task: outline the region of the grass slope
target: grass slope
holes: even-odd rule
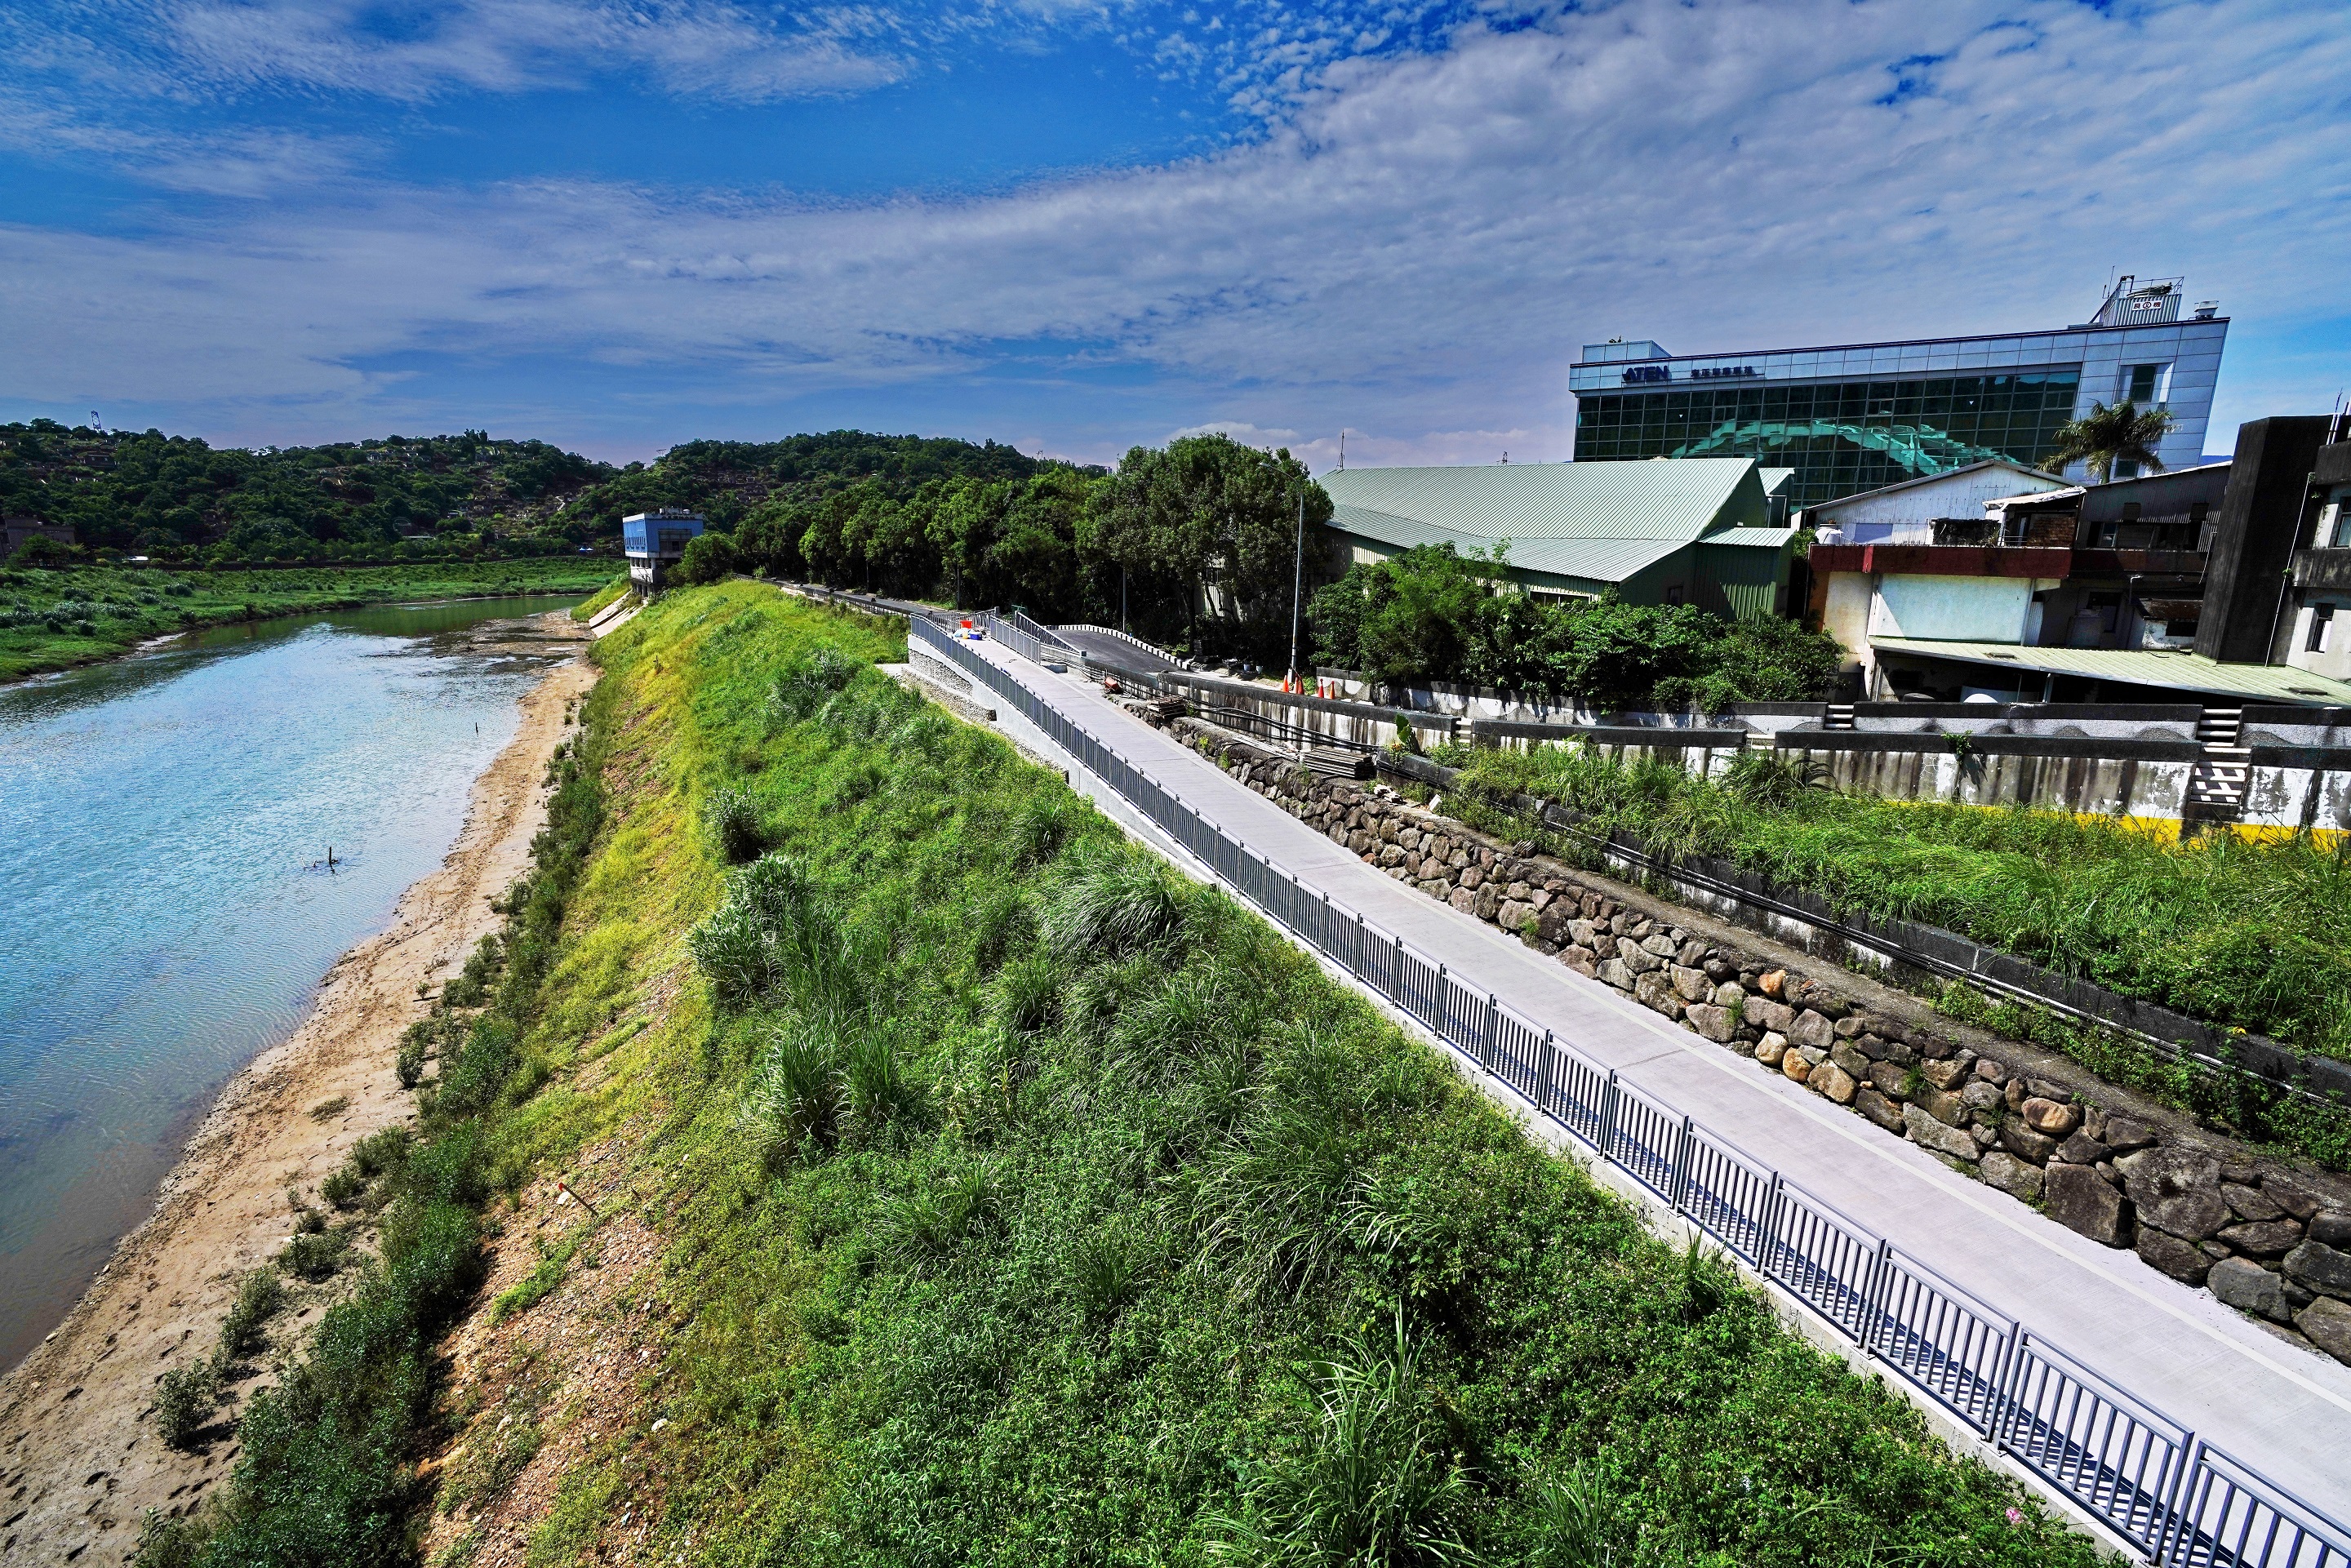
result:
[[[605,1138],[630,1152],[642,1211],[668,1238],[671,1341],[640,1431],[609,1437],[569,1478],[531,1552],[535,1563],[577,1561],[624,1500],[656,1509],[645,1556],[709,1563],[2088,1563],[2095,1554],[1985,1469],[1951,1458],[1903,1401],[1785,1333],[1719,1263],[1664,1249],[1573,1165],[1539,1153],[1447,1069],[1223,896],[1176,883],[1052,777],[861,667],[898,646],[883,624],[740,582],[666,596],[597,651],[609,671],[589,715],[613,810],[523,1051],[546,1086],[496,1113],[495,1168],[549,1169]]]
[[[149,638],[209,626],[289,613],[465,597],[583,593],[605,585],[612,575],[610,559],[556,558],[358,569],[308,568],[207,572],[91,567],[66,570],[0,567],[0,682],[118,656]]]

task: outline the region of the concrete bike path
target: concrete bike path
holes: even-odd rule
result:
[[[2209,1296],[2158,1274],[2131,1253],[2101,1248],[1998,1191],[1953,1173],[1922,1150],[1650,1012],[1626,998],[1397,883],[1229,777],[1189,747],[1117,708],[1089,683],[1048,672],[992,643],[970,644],[1059,711],[1257,852],[1498,998],[1661,1102],[1802,1186],[2144,1402],[2336,1518],[2351,1512],[2351,1368],[2272,1335]]]

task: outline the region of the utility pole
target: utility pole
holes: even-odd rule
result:
[[[1299,491],[1293,588],[1293,612],[1289,669],[1290,689],[1294,692],[1301,691],[1298,658],[1298,646],[1302,593],[1302,553],[1303,522],[1305,505],[1304,487],[1302,483]]]

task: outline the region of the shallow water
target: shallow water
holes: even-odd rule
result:
[[[572,601],[534,597],[292,617],[204,632],[132,658],[0,690],[0,1366],[11,1365],[60,1319],[123,1234],[143,1218],[181,1145],[234,1071],[298,1025],[324,972],[344,950],[386,924],[403,889],[438,865],[461,830],[473,780],[517,731],[520,695],[578,644],[549,643],[518,619]]]

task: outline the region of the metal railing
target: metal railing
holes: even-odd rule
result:
[[[1176,654],[1122,630],[1092,623],[1065,623],[1053,629],[1058,632],[1076,631],[1108,636],[1164,661],[1171,667],[1180,667],[1182,663]]]
[[[1079,653],[1079,650],[1051,630],[1036,622],[1023,612],[1016,608],[1007,617],[994,617],[999,626],[1008,623],[1040,646],[1055,651],[1064,662]]]
[[[2163,1568],[2351,1568],[2351,1531],[2105,1379],[1732,1144],[1590,1058],[1242,842],[989,660],[924,622],[909,632],[957,663],[1266,915],[1508,1084],[1599,1157],[1609,1161],[1824,1321]]]

